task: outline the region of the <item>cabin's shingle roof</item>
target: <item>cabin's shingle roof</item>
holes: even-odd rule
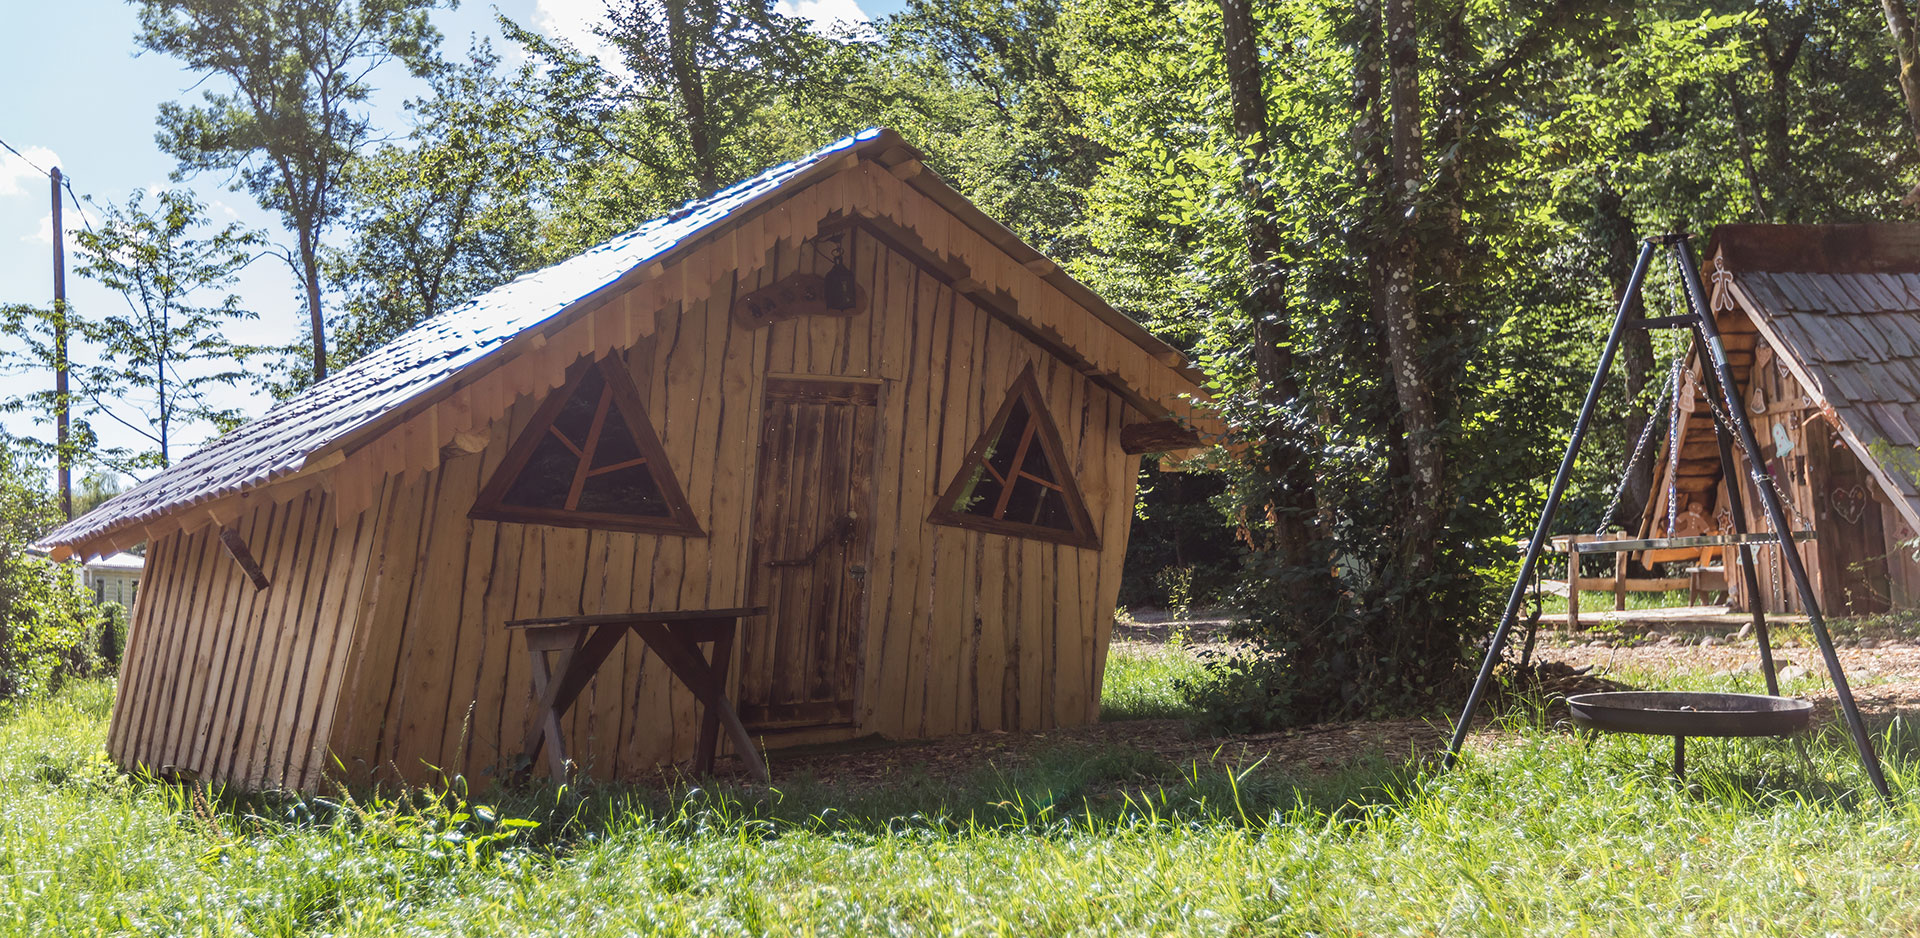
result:
[[[548,268],[525,275],[411,329],[397,339],[223,437],[213,441],[166,470],[51,533],[43,543],[58,548],[113,546],[120,532],[326,464],[325,458],[363,444],[391,428],[381,421],[446,390],[455,378],[502,350],[513,339],[583,306],[582,301],[611,288],[625,275],[653,263],[673,264],[722,221],[756,211],[831,174],[849,153],[916,162],[919,154],[890,131],[872,129],[836,142],[804,158],[771,169]],[[1090,316],[1088,328],[1108,328],[1180,376],[1197,390],[1200,377],[1179,353],[1049,263],[1043,279]],[[914,177],[945,196],[940,205],[1024,266],[1042,257],[929,173]]]
[[[629,271],[655,259],[812,166],[880,134],[871,130],[836,142],[804,158],[771,169],[552,266],[525,275],[420,324],[384,346],[297,395],[272,406],[265,414],[200,448],[176,464],[49,534],[45,544],[81,544],[114,528],[156,519],[181,507],[232,494],[299,470],[309,456],[481,359],[518,334],[549,319]]]
[[[1920,273],[1852,272],[1833,273],[1733,270],[1733,282],[1785,348],[1818,384],[1817,392],[1845,427],[1870,451],[1884,444],[1909,448],[1920,446]],[[1898,460],[1878,459],[1879,464],[1908,505],[1908,516],[1920,514],[1920,487]]]

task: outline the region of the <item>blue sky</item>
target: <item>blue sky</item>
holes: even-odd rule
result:
[[[123,202],[133,189],[174,186],[167,177],[176,164],[154,144],[154,120],[160,102],[195,97],[195,77],[164,56],[135,53],[136,8],[118,0],[6,0],[0,15],[0,139],[21,151],[24,159],[0,149],[0,303],[48,303],[53,285],[49,182],[39,171],[57,164],[69,177],[75,192],[104,204]],[[591,24],[604,16],[605,0],[469,0],[457,9],[434,14],[448,54],[463,52],[475,35],[494,38],[496,50],[509,53],[493,21],[496,12],[555,36],[591,44]],[[236,342],[286,342],[298,335],[302,315],[292,279],[283,262],[269,256],[248,267],[235,291],[260,318],[232,330]],[[286,244],[289,240],[275,218],[259,210],[245,193],[227,191],[225,178],[203,175],[177,185],[196,191],[215,222],[241,221]],[[823,23],[882,16],[896,11],[905,0],[780,0],[776,8]],[[385,132],[405,133],[401,102],[421,88],[399,70],[377,77],[377,119]],[[83,313],[125,308],[126,300],[74,275],[72,240],[68,238],[69,301]],[[0,375],[0,395],[10,396],[51,381],[45,374]],[[209,436],[210,427],[176,429],[176,458]],[[135,435],[100,417],[95,428],[107,442],[136,445]],[[36,429],[25,416],[5,415],[0,420],[12,433],[50,436],[50,429]],[[265,400],[237,391],[232,401],[257,413]],[[65,228],[78,231],[83,223],[69,201]]]

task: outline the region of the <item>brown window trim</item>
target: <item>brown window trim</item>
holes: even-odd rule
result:
[[[1031,363],[1014,382],[1000,408],[971,449],[958,472],[937,501],[927,520],[931,523],[978,530],[996,534],[1049,541],[1098,551],[1101,544],[1070,467],[1059,432],[1043,400]],[[956,511],[951,508],[973,476],[975,468],[983,465],[986,451],[999,439],[1016,402],[1027,404],[1031,443],[1038,444],[1059,478],[1058,483],[1048,483],[1028,475],[1028,478],[1060,493],[1065,502],[1072,531]],[[1018,480],[1024,461],[1016,453],[1014,478]],[[1003,483],[1002,503],[1012,492],[1011,479]]]
[[[578,363],[570,370],[563,385],[549,393],[478,496],[468,516],[473,519],[604,530],[700,537],[707,536],[698,524],[653,429],[642,398],[618,352],[595,361]],[[611,394],[609,408],[622,418],[670,512],[665,518],[519,506],[504,504],[502,500],[542,440],[553,430],[553,423],[591,369],[597,369]],[[598,439],[590,434],[585,455],[573,481],[569,501],[577,497],[586,477],[611,468],[589,466]],[[560,438],[569,448],[578,449],[561,434]]]

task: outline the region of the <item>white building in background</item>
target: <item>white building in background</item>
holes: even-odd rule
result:
[[[81,568],[81,583],[94,594],[96,603],[114,602],[131,612],[144,569],[144,557],[130,552],[118,552],[87,563]]]
[[[126,609],[130,617],[144,569],[144,556],[128,552],[118,552],[80,565],[76,572],[79,581],[93,596],[96,603],[116,602]],[[49,554],[43,547],[36,545],[25,549],[26,554],[45,560]]]

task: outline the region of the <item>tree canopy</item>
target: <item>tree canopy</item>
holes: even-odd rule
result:
[[[522,271],[562,258],[697,196],[867,125],[898,128],[957,189],[1200,364],[1244,438],[1206,483],[1165,486],[1135,529],[1142,555],[1189,557],[1195,524],[1237,549],[1234,602],[1264,653],[1229,667],[1215,703],[1224,723],[1250,727],[1411,707],[1454,685],[1539,498],[1641,236],[1735,221],[1809,222],[1907,218],[1918,163],[1912,18],[1898,0],[1873,7],[1832,2],[1676,3],[1358,0],[916,0],[871,28],[827,34],[761,0],[612,0],[597,33],[614,52],[609,61],[503,19],[525,62],[510,68],[484,47],[455,63],[436,58],[427,0],[280,0],[247,8],[201,0],[142,0],[143,43],[229,81],[200,104],[162,110],[162,139],[188,169],[227,169],[300,233],[318,371],[325,363],[317,271],[338,296],[336,364]],[[1582,465],[1567,513],[1575,524],[1598,521],[1627,445],[1648,419],[1663,349],[1639,332],[1623,353],[1626,377],[1606,398],[1602,442]],[[394,57],[431,79],[406,139],[373,147],[359,110],[365,64]],[[321,252],[318,232],[338,220],[347,231],[332,253]],[[302,25],[325,21],[325,42],[305,41]],[[1647,497],[1644,472],[1627,494]]]

